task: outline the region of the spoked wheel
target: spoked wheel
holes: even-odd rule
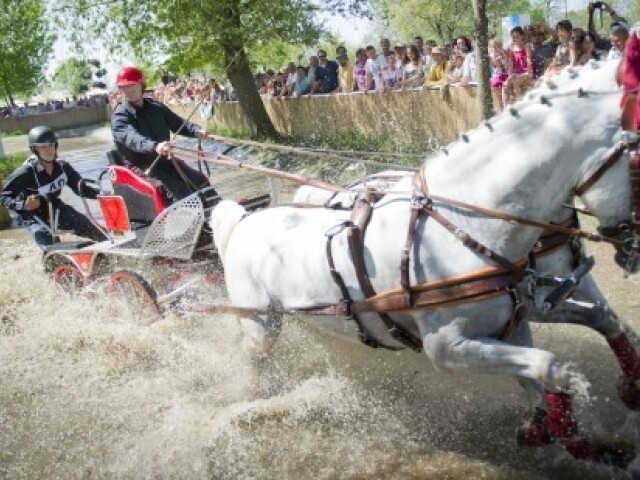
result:
[[[157,295],[155,291],[147,281],[139,274],[133,271],[127,270],[119,270],[110,275],[109,280],[108,291],[111,295],[115,295],[129,306],[131,310],[139,320],[139,323],[148,324],[155,322],[161,318],[161,310],[157,300]]]
[[[85,285],[85,279],[81,271],[72,263],[66,262],[58,265],[53,269],[52,274],[54,282],[66,292],[71,293],[75,293],[82,289]]]

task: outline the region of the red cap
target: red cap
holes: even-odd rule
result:
[[[144,79],[143,75],[141,70],[132,66],[121,68],[121,70],[118,73],[116,79],[116,85],[119,87],[124,86],[128,86],[143,83]]]

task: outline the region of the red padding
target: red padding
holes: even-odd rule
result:
[[[125,232],[131,229],[126,206],[124,199],[120,196],[99,195],[97,199],[103,214],[107,230],[118,232]]]
[[[127,185],[144,195],[149,196],[152,200],[156,216],[166,208],[165,202],[159,188],[143,178],[137,175],[126,167],[116,166],[110,166],[111,180],[114,185]]]

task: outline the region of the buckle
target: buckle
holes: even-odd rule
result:
[[[638,142],[640,139],[640,135],[635,131],[626,131],[626,130],[622,132],[621,137],[621,142],[627,145],[633,144]]]

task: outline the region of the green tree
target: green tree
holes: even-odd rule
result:
[[[43,0],[0,0],[0,87],[7,103],[12,103],[15,95],[30,95],[43,78],[43,73],[47,58],[51,51],[55,37],[49,31]]]
[[[87,91],[91,87],[93,75],[90,62],[71,57],[58,66],[53,77],[53,81],[55,86],[60,89],[68,92],[74,95],[78,95]]]
[[[373,9],[380,18],[403,39],[411,40],[415,35],[436,39],[440,43],[448,42],[456,36],[463,34],[470,37],[474,31],[474,14],[471,3],[467,1],[435,0],[406,0],[399,2],[392,0],[371,0]],[[501,18],[511,13],[530,13],[531,5],[528,0],[493,0],[487,2],[486,11],[489,32],[497,32],[501,24]]]
[[[262,46],[269,42],[299,45],[310,45],[317,41],[323,29],[313,19],[319,7],[310,0],[252,0],[248,1],[228,0],[205,1],[197,0],[118,0],[97,3],[86,0],[62,0],[58,8],[77,34],[89,31],[113,40],[112,50],[128,44],[140,56],[150,57],[150,46],[169,57],[165,63],[173,72],[180,73],[208,68],[225,72],[235,91],[242,108],[256,126],[258,135],[274,138],[278,135],[255,88],[251,66],[260,59],[252,58],[253,53],[263,51]],[[339,3],[362,11],[364,3],[359,0],[344,2],[326,0],[321,6],[335,9]]]

